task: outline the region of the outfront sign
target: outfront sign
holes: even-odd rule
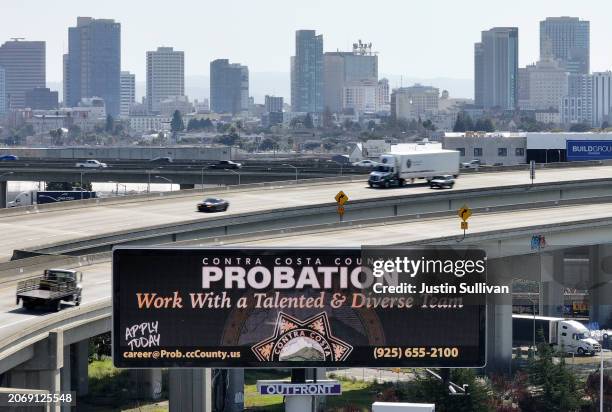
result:
[[[567,161],[576,161],[597,160],[612,159],[612,140],[567,140],[566,143]]]
[[[202,249],[118,248],[113,251],[113,360],[117,367],[144,368],[153,367],[299,367],[333,366],[480,367],[485,364],[485,323],[486,257],[482,250],[470,249],[256,249],[208,248]]]
[[[287,396],[306,395],[311,396],[340,395],[342,394],[341,385],[338,381],[332,380],[323,380],[318,382],[294,383],[279,381],[257,381],[257,388],[260,395],[280,395]]]

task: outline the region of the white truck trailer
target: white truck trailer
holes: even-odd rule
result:
[[[379,163],[370,174],[368,182],[370,187],[381,187],[402,186],[408,181],[412,182],[416,179],[427,179],[428,182],[432,177],[439,175],[452,175],[456,178],[459,174],[459,151],[447,150],[436,148],[429,149],[431,150],[399,152],[393,152],[381,155]]]
[[[588,329],[581,323],[577,321],[561,318],[540,316],[512,314],[513,326],[513,341],[514,345],[533,344],[535,332],[535,342],[538,343],[538,337],[540,329],[543,333],[545,341],[556,349],[562,350],[568,353],[573,353],[581,355],[589,354],[593,355],[601,350],[601,346],[596,340],[592,338]]]

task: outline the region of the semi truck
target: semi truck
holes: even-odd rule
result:
[[[62,302],[73,302],[74,306],[79,306],[81,302],[82,292],[82,288],[80,284],[82,280],[82,273],[68,269],[46,269],[42,276],[22,281],[17,284],[16,300],[16,304],[22,303],[23,307],[28,310],[37,307],[47,307],[59,311],[62,307]]]
[[[33,190],[19,193],[14,200],[8,203],[8,207],[29,206],[35,204],[40,204],[53,203],[62,201],[66,201],[86,199],[96,198],[97,196],[96,191],[43,191]]]
[[[531,345],[534,341],[534,331],[535,333],[535,340],[538,344],[539,331],[542,331],[546,342],[557,349],[570,353],[581,355],[589,354],[593,355],[601,350],[601,346],[596,340],[592,338],[588,329],[580,322],[563,318],[512,314],[513,326],[513,344],[518,345]]]
[[[459,151],[447,150],[436,148],[432,148],[428,150],[418,151],[396,152],[387,153],[380,156],[379,165],[374,168],[369,177],[368,181],[369,187],[383,187],[388,188],[392,186],[402,186],[408,181],[412,182],[416,179],[427,179],[428,182],[432,177],[440,175],[452,175],[456,178],[459,174]]]

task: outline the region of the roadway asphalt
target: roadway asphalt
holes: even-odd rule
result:
[[[340,246],[358,246],[364,244],[395,244],[404,242],[430,239],[459,232],[459,223],[457,217],[447,217],[402,223],[350,228],[293,235],[287,235],[258,240],[226,243],[226,245],[242,245],[270,247],[305,246],[327,247]],[[551,224],[597,218],[612,218],[612,208],[610,204],[596,204],[513,211],[473,215],[470,219],[470,233],[475,233],[499,229],[506,229],[526,226]],[[15,284],[5,284],[0,290],[0,336],[6,336],[17,331],[21,328],[35,324],[46,312],[27,312],[15,305]],[[110,270],[110,262],[81,267],[83,274],[83,306],[106,299],[110,302],[111,289]],[[79,310],[73,308],[63,310]]]
[[[370,189],[365,182],[311,185],[305,186],[277,186],[254,191],[234,192],[219,195],[230,201],[231,206],[228,212],[212,214],[200,214],[195,211],[195,204],[204,196],[198,195],[176,198],[149,199],[138,202],[86,207],[78,209],[61,210],[0,217],[0,261],[9,259],[14,249],[28,248],[120,231],[136,229],[165,224],[179,223],[197,219],[203,220],[215,216],[257,211],[270,210],[283,207],[300,206],[332,202],[337,192],[342,189],[348,196],[350,200],[380,198],[392,195],[426,193],[432,193],[431,189],[425,186],[409,186],[391,189]],[[454,190],[507,186],[530,183],[529,173],[525,171],[468,174],[461,176],[457,181]],[[582,179],[612,178],[612,166],[538,170],[536,183],[584,180]]]

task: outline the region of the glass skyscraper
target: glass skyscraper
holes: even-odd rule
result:
[[[547,53],[552,52],[552,57],[557,60],[565,69],[571,73],[582,74],[588,74],[590,69],[590,21],[580,21],[578,17],[549,17],[545,20],[540,22],[540,57],[541,61],[545,57]]]
[[[120,114],[120,75],[121,59],[120,24],[110,19],[95,19],[88,17],[77,17],[77,27],[69,27],[69,51],[64,60],[65,104],[70,107],[76,106],[82,98],[97,97],[104,99],[107,113],[115,117]]]
[[[482,32],[481,42],[475,44],[475,104],[487,109],[496,107],[505,110],[512,110],[516,108],[518,103],[518,28],[512,27],[498,27]]]
[[[230,64],[228,59],[218,59],[210,62],[210,100],[211,110],[216,113],[230,113],[235,114],[249,110],[249,76],[248,67],[236,63]]]
[[[14,39],[5,43],[0,46],[0,64],[3,68],[5,73],[5,96],[7,109],[14,108],[25,108],[25,97],[26,93],[36,88],[44,88],[46,85],[46,58],[45,54],[46,45],[44,41],[26,41],[19,39]]]
[[[298,30],[296,33],[296,54],[291,59],[291,103],[293,112],[322,113],[324,109],[323,82],[323,35],[317,35],[314,30]]]

